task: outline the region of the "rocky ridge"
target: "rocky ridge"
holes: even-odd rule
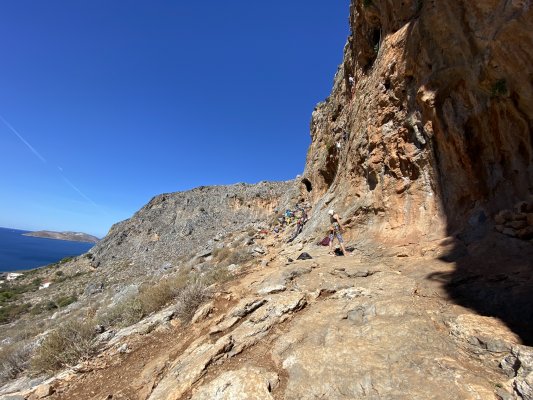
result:
[[[112,279],[119,280],[121,275],[125,273],[124,280],[130,279],[134,276],[144,276],[148,273],[155,274],[168,272],[191,260],[196,265],[201,263],[209,256],[215,248],[220,248],[235,240],[234,234],[250,229],[253,231],[266,226],[287,208],[294,206],[299,194],[294,180],[285,182],[263,182],[252,185],[245,183],[225,186],[200,187],[190,191],[158,195],[129,219],[113,226],[107,236],[90,250],[91,263],[98,270],[97,275],[109,276],[112,270]],[[245,235],[239,239],[243,242],[250,239]]]

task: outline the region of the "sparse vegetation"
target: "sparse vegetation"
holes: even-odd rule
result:
[[[362,0],[362,3],[364,7],[370,7],[373,3],[373,1],[371,0]]]
[[[328,152],[329,154],[335,146],[335,143],[333,137],[329,136],[328,136],[325,141],[325,145]]]
[[[223,247],[221,248],[217,248],[212,251],[212,256],[214,261],[216,262],[220,262],[228,258],[231,253],[231,250],[227,247]]]
[[[0,306],[0,324],[8,323],[15,320],[27,312],[31,309],[31,304],[27,303],[21,304],[9,304]]]
[[[190,321],[198,307],[210,296],[210,294],[205,283],[200,280],[196,280],[189,283],[181,292],[178,297],[176,312],[177,317],[186,322]]]
[[[139,321],[144,317],[160,309],[178,296],[183,287],[187,286],[188,280],[186,274],[178,274],[177,276],[163,280],[155,284],[147,284],[141,287],[139,293],[115,305],[104,312],[98,315],[98,323],[107,326],[114,326],[123,327],[131,325]]]
[[[145,314],[142,308],[142,305],[139,299],[133,297],[125,300],[111,307],[104,312],[98,314],[97,319],[98,324],[106,326],[126,327],[135,323],[141,320]]]
[[[215,249],[212,254],[214,261],[222,266],[228,266],[232,264],[240,264],[245,263],[253,259],[253,255],[247,251],[243,249],[236,249],[232,250],[226,247],[219,249]]]
[[[136,323],[150,314],[159,310],[174,300],[177,305],[177,314],[179,318],[188,321],[198,306],[210,296],[208,286],[214,283],[223,283],[232,278],[226,267],[214,267],[202,276],[196,274],[192,276],[182,273],[174,277],[163,280],[156,284],[147,284],[142,287],[138,294],[131,297],[98,314],[97,319],[98,324],[106,326],[126,327]]]
[[[41,373],[51,373],[68,366],[72,366],[84,359],[91,357],[96,352],[95,336],[95,332],[93,324],[89,322],[68,321],[49,334],[35,351],[35,355],[31,361],[31,366],[34,371]]]
[[[27,368],[28,366],[32,350],[32,348],[30,344],[26,342],[19,342],[5,347],[0,350],[0,384],[15,378]]]
[[[77,301],[77,296],[73,294],[73,295],[66,296],[62,296],[56,299],[55,300],[55,305],[56,303],[58,308],[62,308],[67,306]]]
[[[243,264],[253,259],[253,255],[251,253],[244,249],[235,249],[225,261],[225,266],[227,266],[233,264]]]
[[[217,266],[213,267],[206,272],[202,278],[202,281],[208,286],[215,283],[224,283],[229,281],[234,277],[227,268],[228,267]]]

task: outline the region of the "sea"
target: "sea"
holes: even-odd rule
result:
[[[80,255],[86,252],[95,245],[93,243],[77,242],[35,237],[23,236],[28,231],[6,228],[0,228],[0,272],[11,272],[32,269],[57,262],[66,257]]]

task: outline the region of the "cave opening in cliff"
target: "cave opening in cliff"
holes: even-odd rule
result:
[[[306,178],[305,177],[302,181],[303,184],[305,185],[307,192],[311,192],[312,190],[312,185],[310,181]]]

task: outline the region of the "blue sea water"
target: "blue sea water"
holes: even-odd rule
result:
[[[91,243],[76,242],[34,237],[23,236],[27,231],[5,228],[0,228],[0,272],[4,272],[31,269],[53,263],[69,256],[76,256],[86,252],[95,244]]]

